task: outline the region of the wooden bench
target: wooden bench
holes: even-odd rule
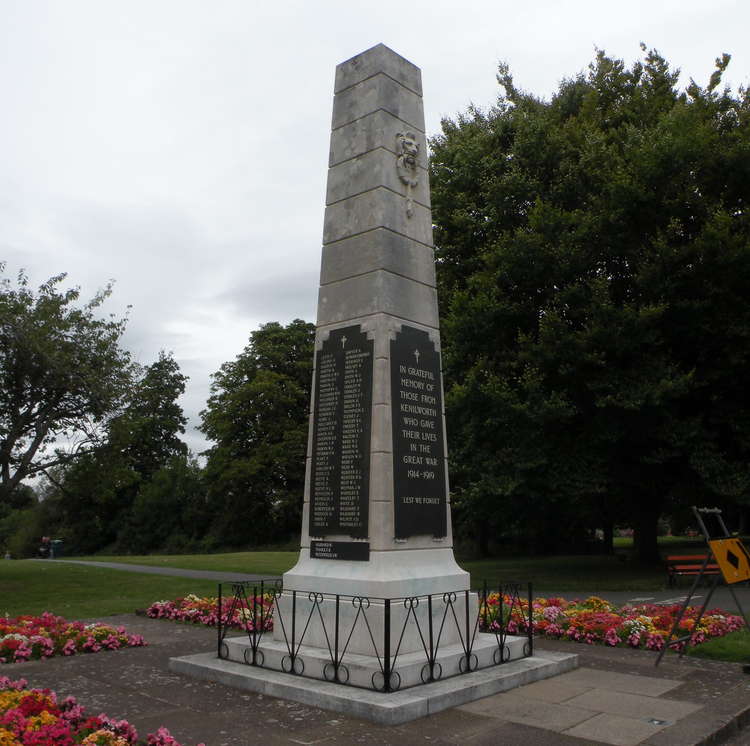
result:
[[[669,587],[675,587],[678,576],[695,576],[699,575],[706,557],[705,553],[704,555],[671,555],[666,557]],[[714,562],[708,562],[704,571],[704,576],[711,576],[720,575],[721,571],[718,564]]]

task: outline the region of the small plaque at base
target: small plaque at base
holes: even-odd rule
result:
[[[369,542],[321,541],[312,540],[310,548],[310,556],[314,559],[344,560],[353,561],[369,561],[370,547]]]

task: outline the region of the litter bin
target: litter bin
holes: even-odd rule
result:
[[[50,558],[54,559],[62,557],[64,552],[63,547],[63,540],[51,540]]]

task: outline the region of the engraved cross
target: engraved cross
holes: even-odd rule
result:
[[[347,338],[344,334],[341,339],[342,348],[344,348],[347,340]]]
[[[419,360],[420,354],[418,349],[415,349],[414,354],[417,366],[419,364]]]

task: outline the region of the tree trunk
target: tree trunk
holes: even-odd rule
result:
[[[489,528],[486,521],[482,521],[479,525],[479,537],[478,535],[479,552],[481,557],[489,557]]]
[[[614,536],[614,524],[610,521],[605,521],[603,528],[603,535],[604,553],[611,556],[614,552],[613,540]]]
[[[637,558],[644,563],[654,564],[659,563],[661,559],[658,547],[657,538],[659,511],[655,510],[652,505],[641,510],[638,515],[634,529],[634,542]]]

